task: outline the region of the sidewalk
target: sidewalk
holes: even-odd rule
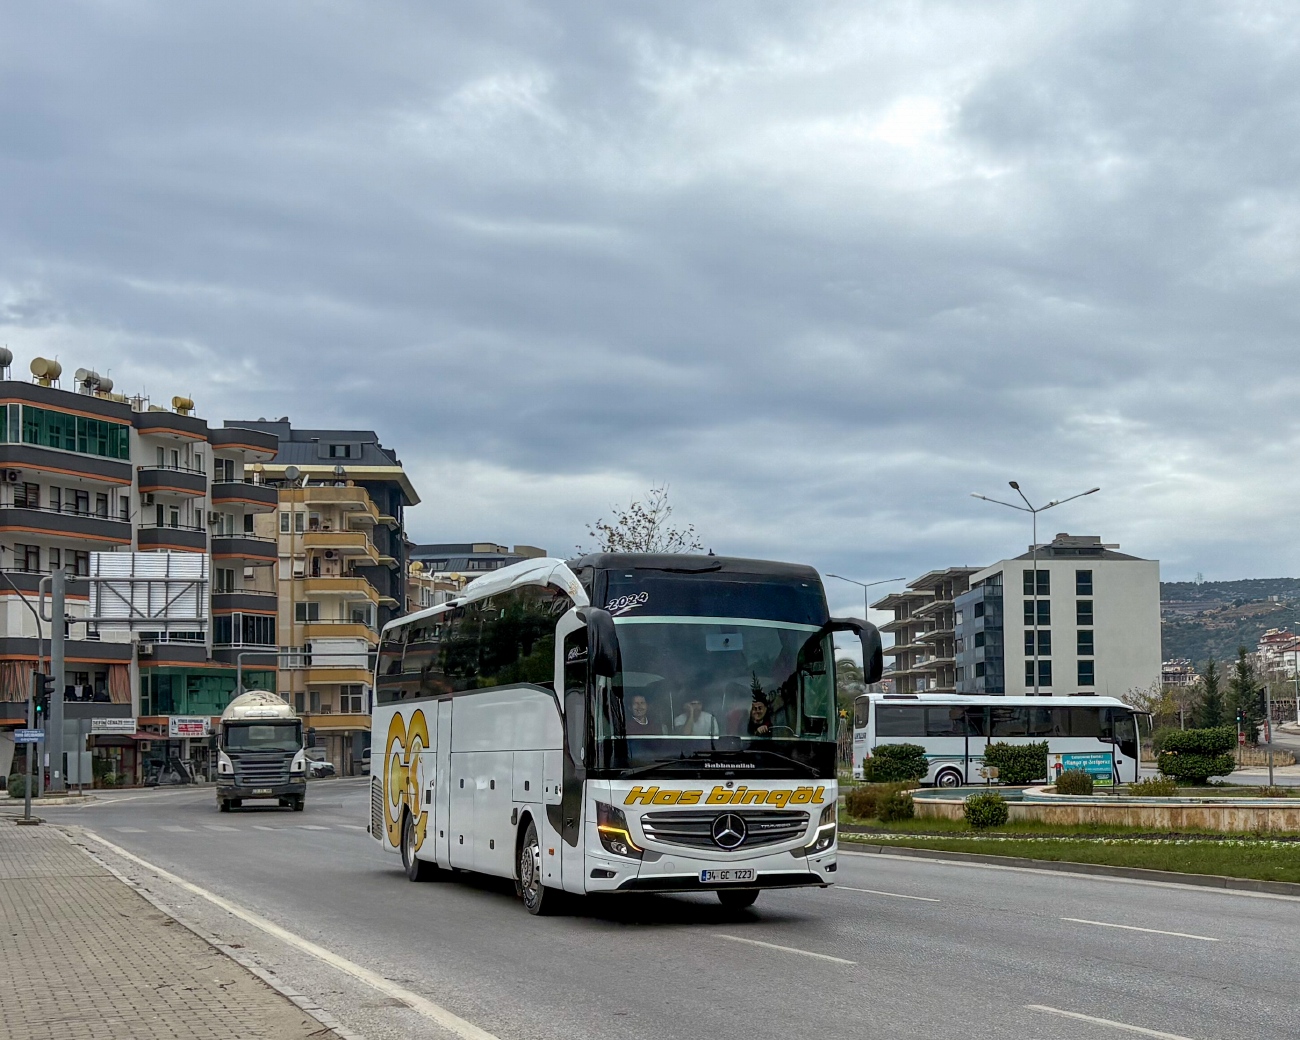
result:
[[[19,827],[0,819],[0,933],[3,937],[5,986],[0,1003],[0,1037],[22,1040],[97,1040],[122,1037],[144,1040],[242,1040],[246,1038],[335,1040],[337,1035],[233,960],[153,906],[52,826]]]

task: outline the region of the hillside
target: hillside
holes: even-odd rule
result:
[[[1235,657],[1238,645],[1254,650],[1260,636],[1270,628],[1295,628],[1300,622],[1300,578],[1272,578],[1214,582],[1170,582],[1161,584],[1163,659],[1188,658],[1200,666],[1211,653],[1219,661]]]

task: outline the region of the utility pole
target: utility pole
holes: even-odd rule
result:
[[[66,779],[64,773],[64,686],[66,619],[66,571],[61,567],[54,570],[51,580],[51,673],[54,689],[51,695],[49,714],[47,722],[46,747],[51,762],[50,789],[53,793],[66,791]]]

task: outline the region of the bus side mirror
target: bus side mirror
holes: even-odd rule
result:
[[[830,632],[855,632],[860,639],[863,659],[864,684],[869,685],[880,681],[883,674],[883,646],[878,629],[870,622],[853,618],[834,618],[827,627]]]
[[[597,608],[585,608],[582,613],[587,626],[588,646],[591,674],[600,677],[613,678],[619,669],[619,651],[618,638],[612,615],[608,611]]]

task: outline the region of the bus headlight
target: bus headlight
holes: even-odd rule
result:
[[[632,840],[626,817],[620,808],[606,803],[596,802],[597,827],[602,845],[606,851],[621,857],[640,860],[643,852]]]
[[[835,844],[837,828],[837,805],[833,803],[823,810],[820,818],[818,830],[814,841],[806,847],[806,854],[811,855],[823,853]]]

